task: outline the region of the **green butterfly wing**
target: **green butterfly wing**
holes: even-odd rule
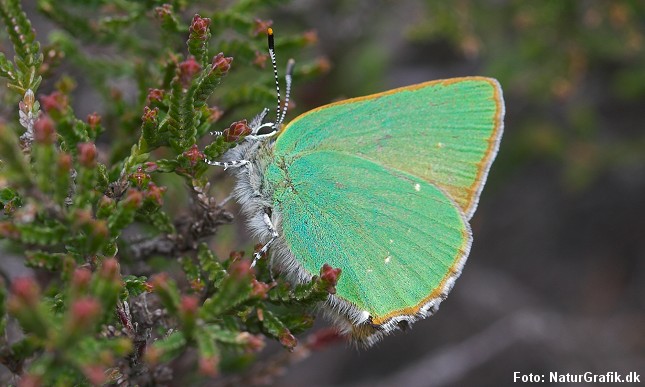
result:
[[[472,217],[489,169],[497,151],[502,131],[502,122],[504,111],[501,88],[496,80],[482,77],[468,77],[424,83],[369,96],[352,99],[314,109],[294,119],[279,136],[275,145],[275,153],[277,157],[296,158],[306,153],[328,150],[351,155],[356,155],[390,168],[409,173],[438,186],[456,202],[468,219]]]
[[[273,159],[265,174],[266,184],[274,188],[273,205],[281,216],[280,225],[284,247],[292,258],[285,260],[292,270],[315,274],[324,263],[344,269],[335,297],[346,303],[338,308],[341,314],[369,314],[373,324],[390,327],[397,317],[423,316],[447,294],[465,262],[472,240],[468,221],[474,212],[478,198],[499,145],[504,111],[501,89],[497,81],[488,78],[471,77],[431,82],[328,105],[299,116],[281,132],[273,147]]]
[[[438,298],[453,285],[451,281],[460,271],[471,244],[470,229],[460,210],[448,196],[435,186],[407,173],[380,165],[370,160],[333,151],[318,151],[304,154],[285,165],[285,159],[278,159],[268,167],[265,177],[274,185],[274,207],[281,215],[282,237],[298,262],[309,273],[317,273],[325,263],[342,268],[342,276],[337,286],[336,296],[352,305],[357,314],[367,310],[374,324],[383,324],[393,317],[415,315],[430,301]]]

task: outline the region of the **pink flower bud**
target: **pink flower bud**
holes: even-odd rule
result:
[[[197,278],[190,281],[190,287],[193,291],[197,292],[201,292],[205,287],[205,283],[201,279]]]
[[[317,69],[320,73],[328,73],[331,69],[332,65],[329,59],[325,57],[321,57],[316,60],[316,65],[315,65]]]
[[[148,185],[146,192],[144,190],[144,195],[147,200],[150,200],[159,206],[163,205],[163,195],[166,191],[166,187],[159,187],[151,181]]]
[[[251,129],[248,125],[247,121],[245,120],[238,121],[231,124],[229,128],[225,129],[223,132],[224,140],[227,142],[233,142],[237,141],[242,137],[247,135],[251,133]]]
[[[240,332],[236,338],[236,342],[244,345],[246,350],[252,353],[261,351],[265,346],[265,341],[263,336],[257,335],[253,335],[248,332]]]
[[[292,335],[290,331],[285,329],[279,335],[279,341],[283,347],[284,346],[287,349],[291,351],[297,344],[297,339]]]
[[[72,167],[72,158],[70,154],[66,153],[61,153],[58,158],[57,164],[59,171],[64,172],[68,172]]]
[[[341,269],[339,268],[334,268],[328,264],[324,264],[321,270],[320,274],[322,279],[328,282],[333,285],[336,285],[339,277],[341,273]]]
[[[263,20],[256,18],[253,24],[252,35],[255,36],[266,33],[267,29],[272,26],[273,23],[272,20]]]
[[[126,194],[126,198],[124,200],[124,204],[129,207],[132,208],[138,208],[141,206],[143,199],[143,194],[139,191],[135,189],[129,189]]]
[[[271,289],[271,285],[261,282],[256,279],[252,279],[252,290],[251,294],[253,297],[257,297],[263,299],[267,297],[267,292]]]
[[[208,122],[212,123],[216,122],[221,118],[224,113],[219,107],[215,106],[209,108],[209,114],[207,118]]]
[[[233,58],[231,57],[224,57],[224,54],[220,52],[213,58],[212,65],[212,71],[218,71],[222,75],[226,74],[230,69]]]
[[[6,238],[9,239],[16,239],[20,238],[20,232],[16,226],[12,223],[7,221],[8,222],[0,222],[0,237]]]
[[[308,337],[307,344],[308,347],[313,350],[320,350],[337,343],[346,340],[346,337],[341,335],[336,329],[332,328],[324,328],[312,334]]]
[[[95,166],[96,164],[97,151],[96,147],[94,143],[89,142],[87,143],[81,143],[77,145],[78,151],[78,159],[81,164],[86,167],[91,168]]]
[[[107,380],[106,370],[102,366],[98,365],[87,365],[83,367],[83,373],[87,378],[93,386],[94,385],[99,386],[104,385]]]
[[[148,106],[144,106],[144,113],[141,120],[147,123],[156,123],[159,110],[156,106],[154,109],[150,109]]]
[[[163,99],[164,95],[164,91],[160,89],[156,89],[150,88],[147,97],[148,103],[155,102],[161,102]]]
[[[252,63],[259,68],[264,69],[269,58],[269,55],[263,52],[257,51],[256,50],[254,58]]]
[[[75,211],[74,212],[74,224],[78,227],[86,225],[91,222],[93,218],[93,214],[91,210],[89,209],[79,209]]]
[[[182,154],[190,161],[193,166],[198,162],[204,160],[206,157],[199,149],[197,145],[195,144],[187,151]]]
[[[110,280],[119,280],[120,275],[120,271],[119,264],[116,258],[108,258],[103,261],[100,273],[101,277]]]
[[[216,356],[205,357],[200,357],[199,362],[199,372],[204,375],[212,377],[216,376],[218,374],[219,358]]]
[[[71,315],[70,323],[72,327],[81,328],[92,324],[100,314],[101,310],[101,304],[95,299],[90,297],[86,297],[73,302],[70,309]]]
[[[40,377],[35,375],[29,375],[29,374],[21,377],[19,383],[18,382],[18,387],[38,387],[42,386],[42,381]]]
[[[66,110],[69,105],[67,96],[63,94],[59,91],[56,91],[48,95],[44,95],[40,98],[43,107],[47,112],[54,111],[62,112]]]
[[[189,295],[184,295],[181,299],[180,308],[183,313],[195,315],[199,307],[199,300],[197,297]]]
[[[158,364],[162,355],[163,354],[161,350],[156,347],[152,346],[148,346],[145,353],[144,358],[145,362],[151,365],[155,365]]]
[[[305,32],[302,36],[306,44],[310,45],[315,44],[318,40],[318,36],[317,31],[314,30],[310,30]]]
[[[169,279],[168,273],[162,272],[152,277],[149,283],[152,287],[152,291],[155,291],[159,289],[163,289],[167,288]]]
[[[201,69],[200,65],[193,56],[189,56],[188,59],[180,63],[179,64],[179,77],[180,81],[184,87],[188,86],[193,78]]]
[[[51,144],[55,142],[56,138],[56,134],[54,121],[47,115],[42,115],[34,124],[34,137],[35,141],[44,144]]]
[[[324,264],[320,272],[320,276],[322,281],[324,281],[327,286],[327,291],[331,294],[336,294],[336,289],[335,287],[338,281],[338,279],[341,273],[341,268],[332,268],[329,264]]]
[[[247,260],[243,259],[231,263],[228,269],[228,272],[231,277],[241,279],[246,277],[250,277],[252,273],[251,262]]]
[[[107,221],[100,219],[98,220],[93,220],[91,223],[91,232],[92,236],[104,238],[108,236],[109,232],[107,225]]]
[[[82,289],[86,288],[89,284],[91,280],[92,274],[89,269],[81,268],[77,268],[74,272],[72,278],[72,286],[78,289]]]
[[[129,175],[129,180],[137,186],[138,188],[142,188],[144,185],[150,181],[150,176],[143,171],[143,168],[139,167],[138,166],[137,171]]]
[[[97,114],[99,113],[93,112],[87,116],[87,122],[92,129],[94,129],[101,124],[101,116]]]
[[[146,173],[150,173],[155,171],[159,168],[157,163],[153,162],[147,162],[143,165],[145,166],[144,170]]]
[[[211,20],[208,18],[202,18],[200,15],[196,14],[193,19],[191,24],[190,29],[191,36],[201,40],[205,40],[207,38],[208,30]]]
[[[19,301],[27,305],[32,307],[36,305],[39,300],[40,296],[40,289],[38,285],[33,278],[27,277],[18,277],[13,281],[12,286],[12,292],[15,298]]]
[[[168,18],[172,16],[172,12],[173,10],[172,5],[168,4],[163,5],[155,8],[155,12],[157,17],[162,20]]]
[[[115,203],[114,199],[104,195],[101,198],[99,201],[98,206],[100,208],[111,207]]]

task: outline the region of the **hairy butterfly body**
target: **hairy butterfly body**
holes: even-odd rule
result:
[[[323,309],[343,331],[361,344],[371,345],[387,333],[434,313],[460,274],[470,250],[472,239],[469,223],[498,148],[503,128],[504,105],[500,86],[495,79],[480,77],[466,77],[424,83],[323,106],[299,116],[278,132],[284,113],[278,115],[276,123],[262,124],[266,111],[251,124],[254,133],[224,155],[224,162],[237,162],[241,166],[232,170],[237,179],[234,193],[254,235],[271,248],[271,266],[294,282],[309,281],[325,263],[343,269],[334,295],[330,295]],[[260,128],[274,129],[272,133],[260,135]],[[270,32],[270,52],[273,60],[272,37]]]

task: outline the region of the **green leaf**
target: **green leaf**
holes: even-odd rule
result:
[[[34,336],[33,335],[29,335],[11,345],[11,353],[13,358],[19,361],[26,359],[34,355],[35,352],[39,350],[43,347],[43,342]]]
[[[14,82],[15,80],[16,75],[13,64],[5,57],[4,53],[0,52],[0,76],[7,78],[10,82]]]
[[[32,171],[25,159],[20,147],[17,135],[11,128],[7,127],[4,123],[0,122],[0,160],[2,160],[1,169],[3,177],[11,181],[12,185],[28,188],[32,183]]]
[[[185,274],[188,281],[193,289],[200,286],[203,288],[204,284],[201,278],[200,271],[199,267],[194,263],[191,257],[182,257],[179,261]]]
[[[218,361],[213,359],[219,359],[220,355],[220,352],[216,345],[214,339],[210,335],[205,332],[199,332],[195,335],[195,339],[197,343],[198,353],[200,358],[206,361]]]
[[[154,289],[154,293],[157,294],[163,306],[167,309],[169,314],[176,316],[178,315],[180,302],[180,293],[174,280],[170,279],[163,275],[152,277],[152,282]]]
[[[54,184],[52,177],[55,173],[56,161],[56,150],[53,144],[45,144],[35,142],[32,147],[32,161],[37,184],[40,190],[45,193],[49,194],[53,192]]]
[[[61,243],[68,237],[68,231],[67,227],[61,224],[54,224],[49,226],[45,225],[29,224],[15,224],[20,233],[20,238],[23,243],[41,245],[46,246]]]
[[[206,300],[200,312],[203,318],[207,321],[213,321],[217,319],[223,314],[229,311],[249,299],[251,295],[252,287],[250,273],[249,275],[233,273],[232,275],[229,268],[229,274],[222,280],[218,289],[213,296]]]
[[[138,276],[128,275],[123,277],[124,286],[121,298],[126,299],[129,297],[135,297],[141,294],[146,292],[148,290],[147,279],[145,276]]]
[[[249,31],[252,26],[252,21],[250,17],[245,17],[243,13],[232,10],[224,10],[212,14],[212,25],[218,26],[219,30],[223,27],[229,27],[234,29],[240,33],[245,34]]]
[[[311,315],[300,311],[301,308],[295,308],[296,310],[290,310],[285,314],[279,314],[279,320],[288,328],[291,333],[297,334],[303,332],[312,328],[314,323],[315,318]]]
[[[240,345],[238,338],[240,332],[238,327],[232,330],[226,329],[219,325],[215,324],[207,324],[203,326],[202,325],[201,329],[205,336],[209,337],[211,340],[230,345]]]
[[[23,200],[21,196],[13,189],[9,187],[4,188],[0,189],[0,203],[5,207],[5,213],[9,213],[8,209],[14,209],[23,206]]]
[[[201,270],[206,277],[202,279],[205,280],[214,288],[218,288],[221,282],[226,276],[226,271],[218,259],[205,243],[199,245],[197,256]]]
[[[11,79],[13,88],[22,95],[27,89],[31,89],[35,92],[40,82],[40,77],[35,75],[43,60],[43,56],[40,52],[40,45],[35,39],[35,34],[30,22],[21,8],[21,2],[18,0],[5,0],[0,2],[0,15],[6,27],[6,30],[12,42],[16,55],[14,59],[17,68],[15,72],[16,76]],[[9,67],[0,59],[0,67],[3,71]]]
[[[90,141],[89,135],[86,129],[85,123],[75,118],[69,106],[64,113],[63,111],[63,116],[56,120],[57,126],[56,125],[57,132],[61,137],[63,141],[62,148],[74,154],[77,154],[77,144]]]
[[[160,211],[153,212],[146,215],[147,224],[148,223],[155,227],[155,229],[162,233],[169,234],[175,234],[175,228],[170,217],[165,211],[159,210]]]
[[[27,260],[25,265],[29,267],[36,268],[44,268],[51,271],[57,271],[62,269],[64,261],[70,255],[63,253],[53,253],[42,251],[28,251],[25,253]]]
[[[165,159],[161,159],[154,162],[156,163],[158,167],[157,172],[174,172],[177,167],[179,167],[179,162],[176,160]]]
[[[189,39],[186,43],[190,54],[195,57],[196,61],[202,65],[206,63],[208,51],[208,44],[211,37],[210,28],[207,26],[205,34],[201,35],[196,31],[191,28],[190,29]],[[203,18],[202,21],[206,23],[210,23],[210,20]],[[195,19],[199,18],[196,15]]]
[[[114,309],[122,290],[122,281],[119,271],[113,272],[104,265],[110,260],[104,260],[102,266],[94,276],[90,288],[90,293],[100,301],[103,307],[104,317],[110,317],[114,316]]]
[[[97,163],[96,172],[97,174],[96,179],[97,177],[96,183],[95,190],[99,192],[104,192],[108,189],[109,181],[108,173],[106,165],[101,163]]]
[[[173,359],[183,352],[184,349],[187,344],[187,340],[186,339],[181,331],[176,331],[162,339],[156,341],[151,345],[154,349],[159,351],[161,356],[159,360],[164,361],[169,361]]]
[[[112,236],[118,236],[121,231],[122,230],[133,222],[138,208],[141,204],[141,201],[131,200],[124,199],[118,202],[112,214],[108,218],[108,228]]]
[[[295,344],[295,340],[288,328],[274,313],[266,309],[257,308],[263,312],[261,312],[263,317],[261,321],[261,326],[264,333],[280,341],[283,345],[289,349],[292,349]]]
[[[10,312],[18,321],[23,330],[27,333],[33,334],[40,339],[46,339],[49,335],[51,330],[56,328],[52,321],[55,321],[51,313],[47,304],[43,302],[40,302],[35,305],[31,306],[23,303],[11,309]]]

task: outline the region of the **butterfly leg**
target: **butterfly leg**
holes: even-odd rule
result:
[[[264,254],[268,251],[269,247],[275,240],[279,236],[273,224],[270,219],[269,214],[265,212],[263,215],[263,220],[268,229],[271,234],[271,238],[259,251],[254,254],[254,258],[251,267],[254,267],[258,259]]]
[[[212,161],[206,160],[209,165],[224,167],[224,171],[230,167],[241,167],[245,165],[247,165],[251,169],[251,165],[250,161],[246,160],[237,160],[225,162]]]

